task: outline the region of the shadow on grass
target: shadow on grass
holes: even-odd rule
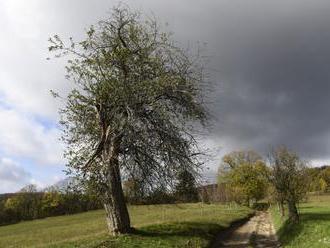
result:
[[[311,209],[315,207],[312,206],[299,206],[300,211],[302,209]]]
[[[222,247],[224,242],[231,237],[231,236],[235,231],[237,229],[243,225],[247,222],[248,222],[250,218],[252,218],[255,214],[256,213],[252,213],[247,216],[241,219],[239,219],[231,223],[230,226],[224,229],[217,233],[216,238],[212,240],[209,247],[213,248]]]
[[[295,240],[303,230],[304,226],[309,224],[309,222],[326,221],[330,222],[330,212],[328,213],[301,213],[300,216],[300,222],[296,224],[291,223],[287,220],[283,223],[281,227],[277,232],[277,236],[278,236],[280,241],[283,246],[287,245],[292,244],[296,241]]]
[[[134,235],[147,236],[152,237],[159,236],[157,237],[176,236],[183,236],[188,237],[190,236],[197,237],[195,236],[202,237],[210,235],[215,234],[224,228],[220,225],[213,223],[188,222],[182,222],[178,223],[174,223],[158,225],[153,225],[139,229],[135,230]]]
[[[214,223],[208,222],[200,223],[202,222],[182,222],[178,223],[173,223],[153,225],[136,229],[130,235],[123,235],[116,238],[110,239],[94,247],[103,247],[101,248],[110,247],[188,247],[207,247],[217,234],[225,228],[224,226]]]

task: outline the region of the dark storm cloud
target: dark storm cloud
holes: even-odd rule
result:
[[[259,7],[265,15],[261,15],[261,11],[255,11],[254,15],[244,17],[240,16],[241,21],[235,23],[227,32],[219,33],[218,39],[219,45],[215,51],[221,51],[215,61],[215,67],[219,69],[217,78],[223,82],[223,90],[217,97],[213,109],[219,118],[215,131],[220,136],[226,136],[232,148],[241,147],[249,147],[264,152],[271,146],[285,144],[298,151],[301,155],[311,159],[329,159],[330,118],[329,111],[330,97],[330,30],[328,13],[330,4],[323,2],[317,1],[312,4],[303,4],[289,5],[283,3],[270,10],[266,4]]]
[[[210,77],[216,83],[210,107],[216,119],[212,133],[209,138],[209,143],[222,145],[224,152],[232,149],[251,148],[265,153],[270,146],[285,144],[301,153],[304,157],[317,160],[326,160],[330,158],[330,117],[329,113],[330,99],[330,14],[330,3],[325,0],[312,1],[296,0],[285,0],[275,1],[253,0],[191,1],[148,1],[127,1],[128,5],[148,14],[152,13],[162,21],[169,23],[169,29],[174,31],[174,37],[184,46],[198,41],[207,43],[207,51],[210,61],[208,65]],[[52,4],[53,9],[64,11],[62,22],[72,22],[69,32],[96,21],[102,16],[106,16],[106,11],[118,2],[98,1],[92,3],[88,1],[70,1],[59,1]]]
[[[168,29],[174,32],[174,38],[184,47],[198,42],[207,42],[205,55],[209,56],[210,61],[207,66],[211,80],[215,83],[211,99],[210,109],[215,117],[212,133],[205,137],[205,144],[214,147],[219,145],[223,148],[219,154],[236,149],[255,149],[264,153],[271,145],[286,144],[308,159],[330,161],[330,117],[329,113],[330,99],[330,3],[326,0],[208,0],[204,1],[198,0],[131,0],[126,2],[131,8],[140,10],[149,15],[154,14],[160,21],[169,23]],[[0,3],[0,22],[6,35],[0,40],[0,51],[1,57],[0,90],[8,94],[11,104],[24,108],[30,113],[45,115],[55,119],[56,107],[47,95],[49,89],[65,89],[68,84],[63,79],[64,72],[56,62],[44,62],[47,55],[47,40],[50,35],[58,34],[64,37],[80,38],[88,26],[107,16],[108,11],[119,1],[97,0],[59,0],[55,1],[35,0],[27,1],[11,0]]]

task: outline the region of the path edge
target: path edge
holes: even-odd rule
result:
[[[209,248],[216,248],[221,247],[223,241],[227,239],[236,229],[242,226],[247,223],[250,219],[256,215],[256,211],[253,211],[253,212],[244,217],[240,219],[238,219],[230,223],[230,225],[219,232],[218,232],[216,236],[211,242],[209,246]]]

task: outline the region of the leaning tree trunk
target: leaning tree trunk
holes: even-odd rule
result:
[[[108,185],[108,189],[105,196],[104,206],[106,213],[107,218],[106,218],[109,231],[112,235],[122,234],[131,232],[130,220],[128,211],[123,192],[121,181],[120,171],[118,157],[119,152],[118,151],[119,147],[116,141],[115,144],[111,147],[110,152],[110,158],[108,164],[108,176],[107,180]]]
[[[289,200],[288,203],[288,219],[291,223],[295,223],[299,222],[299,218],[298,211],[296,206],[296,202],[292,200]]]

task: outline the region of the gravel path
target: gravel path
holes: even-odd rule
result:
[[[269,213],[266,211],[258,211],[250,220],[241,226],[235,229],[231,232],[225,238],[221,235],[212,247],[214,248],[218,247],[239,248],[245,248],[249,247],[264,248],[280,247],[276,237],[275,230],[272,223]]]

